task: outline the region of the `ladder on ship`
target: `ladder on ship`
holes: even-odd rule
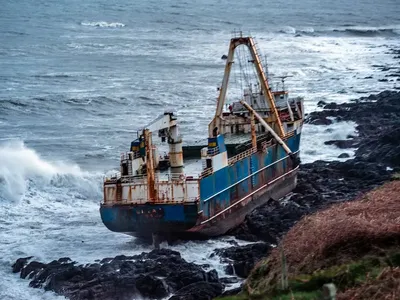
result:
[[[130,160],[128,160],[128,175],[131,176],[132,176],[132,161]]]
[[[255,160],[254,160],[253,156],[250,156],[250,175],[252,175],[251,177],[251,181],[252,187],[253,189],[256,185],[256,180],[255,176],[257,175],[253,174],[256,172]]]
[[[116,201],[122,201],[122,186],[119,184],[117,184],[116,191]]]

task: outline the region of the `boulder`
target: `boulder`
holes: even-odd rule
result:
[[[358,142],[356,140],[352,139],[348,140],[332,140],[324,142],[325,145],[334,145],[339,148],[342,149],[355,148],[358,144]]]
[[[210,300],[222,294],[224,288],[222,284],[218,283],[201,282],[197,282],[189,285],[181,289],[173,296],[168,299],[171,300]]]
[[[229,248],[223,249],[219,249],[215,250],[215,254],[219,255],[221,257],[221,261],[226,263],[227,262],[231,264],[233,269],[234,274],[240,277],[245,278],[248,276],[256,263],[268,254],[272,247],[268,244],[264,243],[256,243],[243,246],[234,246]]]

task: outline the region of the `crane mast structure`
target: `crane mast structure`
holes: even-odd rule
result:
[[[152,132],[158,132],[158,136],[163,140],[167,139],[169,147],[169,152],[170,166],[174,169],[176,174],[180,174],[182,171],[183,163],[182,140],[178,130],[177,120],[175,115],[170,112],[166,112],[144,127],[142,131],[145,140],[146,156],[146,167],[148,187],[148,195],[150,200],[157,200],[157,193],[155,183],[155,169],[156,167],[154,159],[152,136]]]
[[[255,43],[252,37],[244,37],[240,36],[231,39],[225,68],[224,75],[217,102],[217,105],[215,115],[213,119],[209,124],[209,136],[212,137],[215,133],[215,128],[220,129],[221,124],[223,109],[225,103],[227,90],[231,71],[234,60],[234,53],[236,48],[241,45],[245,45],[250,52],[257,74],[258,79],[261,85],[261,89],[271,110],[271,118],[272,122],[276,123],[279,137],[284,137],[285,133],[284,128],[278,114],[278,111],[269,85],[267,76],[264,72],[259,55],[256,48]]]

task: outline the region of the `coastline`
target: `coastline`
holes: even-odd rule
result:
[[[282,202],[269,203],[253,211],[242,225],[229,233],[237,238],[257,243],[217,250],[215,254],[220,256],[222,262],[231,262],[227,267],[227,273],[243,278],[248,276],[256,263],[268,254],[290,228],[304,216],[325,208],[333,203],[351,200],[362,194],[390,180],[394,174],[400,170],[400,145],[398,137],[400,130],[400,92],[387,91],[344,104],[326,104],[324,110],[310,113],[306,119],[308,123],[323,121],[328,117],[334,117],[339,120],[351,120],[357,123],[358,136],[344,141],[331,142],[338,145],[358,146],[355,157],[344,162],[334,161],[318,161],[302,165],[297,188]],[[216,270],[204,271],[207,266],[200,266],[184,261],[176,251],[162,249],[132,257],[118,256],[114,258],[104,259],[98,263],[80,266],[66,258],[46,264],[33,261],[25,258],[19,259],[12,270],[24,278],[29,277],[31,287],[40,287],[74,299],[93,297],[97,299],[107,299],[111,294],[103,292],[104,286],[113,287],[114,292],[123,298],[137,294],[153,299],[159,299],[174,294],[170,299],[185,299],[220,296],[223,292],[224,284],[233,283],[231,278],[219,278]],[[224,295],[237,293],[241,288],[226,291]],[[165,264],[165,269],[154,268],[154,264]],[[172,275],[175,270],[186,270],[178,276]],[[181,277],[188,278],[184,284]],[[162,281],[159,276],[168,278]],[[166,264],[170,259],[172,264]]]

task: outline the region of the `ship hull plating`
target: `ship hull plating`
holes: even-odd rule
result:
[[[199,201],[188,203],[167,203],[120,204],[116,203],[110,205],[102,204],[100,210],[102,220],[108,229],[113,231],[141,237],[149,237],[153,234],[167,235],[171,237],[205,237],[222,235],[244,221],[245,217],[253,210],[271,200],[277,201],[293,190],[297,182],[298,160],[298,150],[292,157],[286,156],[278,144],[265,153],[260,151],[245,159],[234,164],[230,170],[221,171],[220,175],[227,179],[224,185],[216,186],[222,184],[218,174],[205,180],[200,183],[200,191],[203,196]],[[300,134],[287,140],[293,149],[298,149]]]

